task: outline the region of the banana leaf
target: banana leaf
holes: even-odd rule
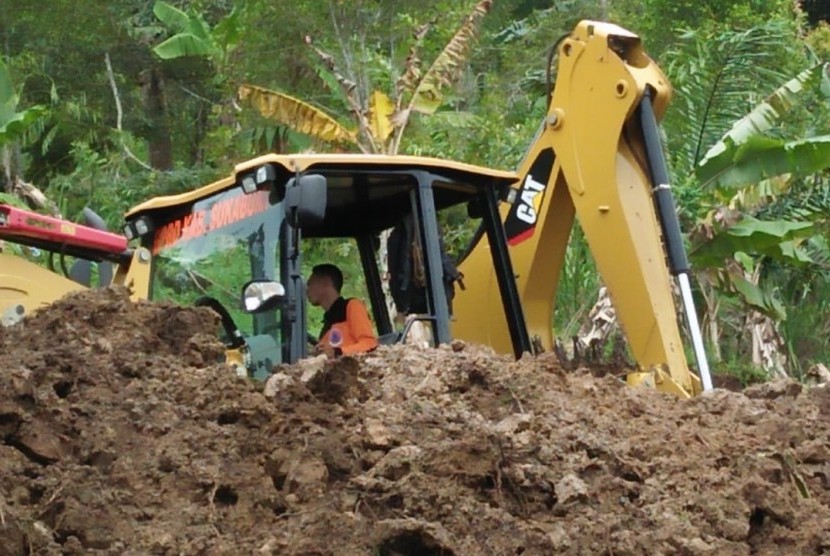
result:
[[[689,255],[693,265],[698,268],[721,268],[724,260],[733,257],[735,253],[741,252],[753,255],[763,255],[797,264],[812,261],[800,243],[815,233],[814,225],[809,222],[777,221],[763,221],[746,215],[741,221],[717,234],[714,238],[691,249]]]
[[[163,59],[171,59],[189,56],[211,56],[214,52],[214,48],[212,44],[190,33],[179,33],[167,39],[153,48],[153,52]]]
[[[17,112],[18,100],[10,75],[4,63],[0,59],[0,146],[18,140],[39,120],[47,113],[46,108],[39,105],[31,107],[21,112]]]
[[[742,277],[736,276],[731,276],[730,280],[735,290],[743,301],[763,314],[776,320],[782,320],[786,319],[786,310],[783,303],[774,293],[759,286]]]
[[[714,145],[707,152],[701,160],[698,166],[708,166],[711,171],[730,166],[731,160],[729,153],[731,146],[744,144],[751,136],[764,134],[775,125],[780,122],[793,106],[799,102],[799,96],[806,91],[819,91],[826,97],[824,91],[830,68],[830,64],[823,63],[814,66],[803,71],[785,83],[754,108],[745,116],[733,124],[731,129]]]
[[[251,85],[241,85],[238,91],[240,100],[247,100],[262,116],[277,122],[301,133],[329,142],[343,142],[356,143],[356,133],[347,129],[325,112],[298,99],[282,93]]]
[[[156,17],[169,28],[180,33],[185,32],[188,28],[190,21],[190,17],[183,11],[163,1],[157,0],[153,7],[153,12]]]
[[[381,91],[375,90],[371,95],[369,101],[369,126],[374,139],[379,142],[384,142],[391,134],[393,130],[393,126],[390,117],[394,112],[395,108],[391,99]]]
[[[492,7],[493,0],[480,0],[459,29],[420,80],[413,94],[411,106],[414,111],[432,115],[443,102],[441,90],[455,82],[461,74],[476,36],[480,22]]]
[[[697,175],[700,181],[701,187],[735,188],[757,183],[763,180],[786,174],[805,175],[830,167],[830,134],[792,141],[788,141],[762,136],[749,137],[742,145],[737,145],[728,137],[724,140],[725,151],[705,164],[697,168]]]

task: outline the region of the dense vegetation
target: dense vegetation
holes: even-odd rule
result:
[[[830,139],[830,81],[822,62],[830,58],[830,32],[822,2],[779,0],[497,0],[479,17],[477,39],[461,55],[466,63],[432,108],[412,115],[400,133],[355,142],[323,141],[263,116],[237,94],[242,84],[284,93],[325,111],[340,122],[355,122],[351,107],[381,90],[393,99],[417,28],[432,24],[419,40],[422,71],[429,67],[478,3],[439,0],[405,3],[382,0],[319,0],[281,1],[170,0],[168,10],[148,0],[68,2],[0,1],[0,194],[6,202],[27,182],[40,189],[63,216],[76,220],[84,206],[91,206],[116,229],[126,208],[155,195],[186,190],[226,174],[234,162],[270,151],[361,149],[445,157],[498,168],[515,168],[545,112],[545,58],[553,42],[583,18],[611,20],[639,34],[676,89],[663,125],[682,218],[695,268],[697,302],[713,357],[746,379],[782,371],[799,377],[812,363],[830,361],[830,252],[828,242]],[[569,250],[554,326],[566,339],[584,325],[600,285],[587,250],[577,230]],[[341,261],[354,274],[355,247],[329,242],[318,242],[306,264],[325,258]],[[450,248],[458,253],[471,235],[462,217],[449,216],[443,223]],[[355,98],[343,93],[337,76],[355,82]],[[330,53],[336,71],[325,64]]]

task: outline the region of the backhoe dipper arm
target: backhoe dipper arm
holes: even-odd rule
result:
[[[700,392],[700,381],[688,370],[678,326],[660,220],[655,207],[639,108],[647,90],[655,119],[662,117],[671,96],[671,87],[659,67],[645,54],[638,36],[613,24],[583,21],[560,43],[557,81],[547,115],[518,172],[521,179],[510,203],[502,205],[502,215],[529,333],[546,350],[553,349],[552,318],[557,288],[574,219],[578,218],[631,350],[642,371],[628,376],[629,383],[650,383],[656,388],[686,397]],[[467,289],[457,293],[457,314],[466,318],[455,323],[454,334],[461,338],[488,343],[503,352],[509,352],[509,336],[496,310],[484,312],[485,301],[496,292],[487,265],[489,245],[482,239],[461,264]]]

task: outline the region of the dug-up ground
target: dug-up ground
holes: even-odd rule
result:
[[[219,363],[223,348],[215,339],[217,322],[208,310],[129,302],[121,291],[76,294],[0,334],[0,555],[34,554],[387,555],[710,554],[830,555],[830,387],[806,387],[790,382],[768,384],[738,392],[722,390],[688,401],[625,386],[613,376],[598,378],[586,371],[564,372],[552,355],[516,361],[461,343],[438,351],[396,347],[326,366],[317,372],[285,367],[268,388],[235,376]]]

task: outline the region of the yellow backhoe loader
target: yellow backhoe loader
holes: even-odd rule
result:
[[[66,234],[37,235],[36,246],[92,260],[118,263],[113,283],[129,283],[136,298],[162,299],[210,306],[222,316],[229,361],[253,378],[266,378],[276,363],[293,362],[308,355],[310,343],[302,261],[304,238],[352,238],[357,245],[380,343],[402,342],[408,331],[392,327],[383,292],[377,252],[379,233],[407,224],[404,245],[416,247],[408,272],[417,267],[422,304],[414,319],[429,323],[436,344],[460,338],[516,355],[553,348],[551,324],[558,279],[574,219],[578,217],[640,369],[627,379],[688,398],[711,386],[689,286],[688,269],[656,125],[669,103],[671,88],[661,70],[646,56],[639,37],[613,24],[584,21],[558,43],[557,83],[550,95],[547,115],[517,172],[507,172],[435,158],[349,154],[265,155],[237,165],[228,177],[183,194],[152,199],[128,211],[123,239],[105,245],[81,246]],[[0,313],[23,314],[73,288],[71,280],[9,256],[0,259]],[[471,218],[480,219],[480,229],[459,265],[464,280],[453,297],[438,225],[438,212],[463,205]],[[701,379],[690,372],[683,350],[671,288],[671,273],[678,277]],[[26,285],[37,272],[40,282],[61,284],[48,290]],[[33,244],[31,237],[7,231],[4,237]],[[81,260],[79,275],[90,274]],[[0,216],[0,238],[5,226]]]

